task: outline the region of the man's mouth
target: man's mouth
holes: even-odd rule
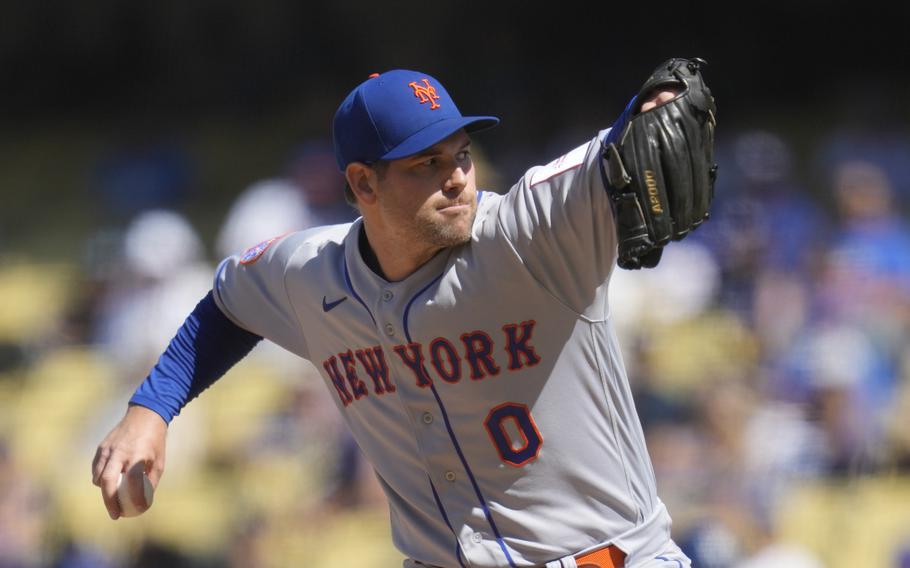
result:
[[[452,203],[439,208],[436,210],[442,213],[458,213],[469,209],[470,205],[466,203]]]

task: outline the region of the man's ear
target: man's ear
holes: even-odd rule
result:
[[[356,197],[358,203],[371,204],[377,200],[376,191],[377,176],[375,171],[367,165],[361,162],[352,162],[345,168],[345,176],[349,186]]]

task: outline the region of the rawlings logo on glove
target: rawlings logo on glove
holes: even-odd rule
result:
[[[716,124],[716,108],[713,96],[703,81],[700,70],[707,63],[697,59],[671,59],[659,66],[642,87],[613,126],[604,143],[601,165],[601,173],[611,198],[618,241],[618,266],[627,269],[649,268],[658,265],[664,246],[671,240],[680,240],[706,220],[713,197],[717,168],[714,162],[714,132]],[[680,90],[672,100],[645,111],[640,110],[642,101],[657,90]]]

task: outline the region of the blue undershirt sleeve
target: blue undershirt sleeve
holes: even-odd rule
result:
[[[262,337],[241,328],[228,319],[216,304],[211,290],[197,305],[184,322],[148,376],[135,392],[129,404],[144,406],[156,412],[168,423],[176,416],[183,407],[222,376],[235,364],[249,353]]]

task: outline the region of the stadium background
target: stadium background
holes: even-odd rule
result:
[[[335,106],[368,73],[398,67],[422,69],[442,79],[465,113],[498,114],[503,125],[475,138],[485,186],[504,191],[529,165],[548,161],[610,123],[654,66],[669,56],[700,56],[711,62],[706,74],[718,99],[720,179],[715,217],[653,273],[616,275],[614,305],[662,495],[674,516],[674,535],[702,567],[910,566],[910,357],[906,354],[910,327],[910,60],[907,6],[809,1],[744,4],[713,2],[613,6],[574,1],[532,8],[527,3],[198,1],[193,3],[97,0],[82,3],[6,2],[0,12],[0,566],[394,566],[401,560],[389,543],[385,506],[309,367],[262,347],[172,424],[167,469],[152,510],[142,518],[109,522],[88,471],[95,445],[123,412],[123,405],[185,314],[207,287],[213,266],[230,246],[225,227],[245,191],[265,182],[286,190],[321,158]]]

